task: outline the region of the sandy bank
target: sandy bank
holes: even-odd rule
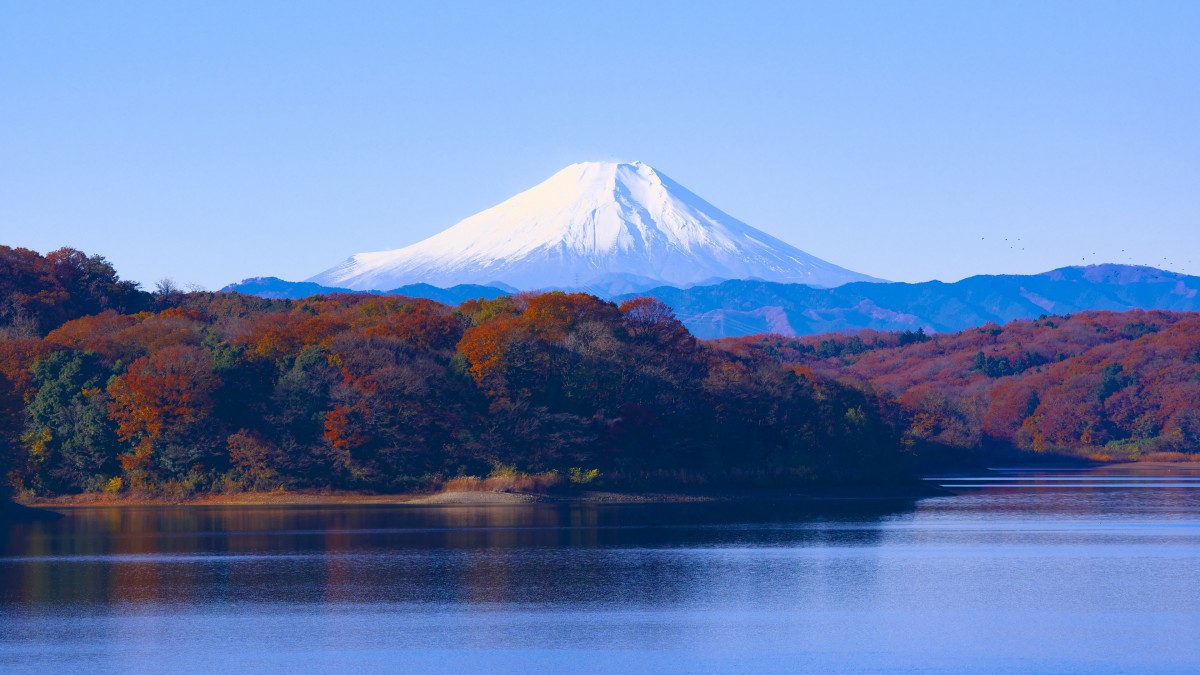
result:
[[[1158,462],[1148,461],[1146,462],[1127,462],[1101,465],[1091,468],[1089,472],[1101,474],[1145,474],[1150,473],[1167,475],[1176,474],[1189,474],[1193,475],[1200,474],[1200,462],[1193,461],[1183,462]]]
[[[586,491],[544,494],[482,491],[446,491],[435,493],[415,493],[378,495],[343,492],[278,491],[206,495],[185,499],[96,494],[70,495],[47,499],[21,500],[26,506],[51,509],[120,506],[291,506],[378,505],[452,505],[477,506],[544,504],[628,504],[721,502],[779,500],[783,501],[829,499],[904,499],[941,494],[930,485],[906,485],[893,487],[827,488],[804,490],[732,490],[682,493],[672,492],[632,492]]]

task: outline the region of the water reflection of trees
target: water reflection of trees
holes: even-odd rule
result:
[[[809,504],[764,502],[747,504],[600,505],[485,507],[343,507],[334,508],[222,507],[79,508],[60,521],[13,526],[2,532],[0,603],[11,605],[86,603],[388,603],[588,605],[689,602],[716,591],[743,595],[803,588],[820,569],[820,555],[794,559],[748,554],[749,549],[807,550],[878,545],[880,519],[912,509],[905,503],[861,502]],[[728,587],[730,569],[740,569],[745,587]]]

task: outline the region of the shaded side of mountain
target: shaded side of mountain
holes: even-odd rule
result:
[[[292,282],[273,277],[254,277],[224,287],[221,292],[233,292],[271,299],[300,299],[320,295],[328,295],[340,293],[359,293],[377,295],[394,295],[415,298],[424,298],[450,305],[458,305],[468,300],[481,298],[490,299],[504,295],[513,290],[491,286],[467,284],[444,288],[422,283],[408,285],[387,291],[354,291],[349,289],[325,286],[311,282]]]
[[[952,332],[992,322],[996,323],[1090,310],[1159,309],[1177,311],[1200,311],[1200,277],[1135,266],[1098,265],[1086,267],[1067,267],[1036,275],[980,275],[952,283],[936,281],[917,283],[853,283],[834,288],[816,288],[804,285],[738,280],[685,289],[662,287],[639,293],[658,298],[671,306],[697,338],[735,337],[764,332],[799,335],[872,329],[886,331],[923,329],[927,332]],[[618,296],[620,301],[636,294]]]
[[[225,286],[220,292],[235,292],[270,299],[301,299],[318,295],[327,295],[337,293],[358,293],[348,289],[325,286],[311,282],[295,282],[287,281],[274,277],[253,277]]]
[[[453,306],[459,305],[468,300],[483,298],[490,299],[509,294],[508,290],[488,285],[462,284],[446,288],[440,288],[429,284],[420,283],[403,286],[386,292],[385,295],[396,295],[415,298],[425,298]]]

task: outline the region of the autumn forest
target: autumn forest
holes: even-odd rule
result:
[[[697,341],[660,301],[641,297],[615,304],[584,293],[533,293],[467,302],[457,307],[397,296],[335,294],[300,300],[269,300],[233,293],[184,292],[165,284],[151,293],[123,280],[104,259],[67,248],[44,255],[0,246],[0,469],[12,490],[40,495],[92,492],[186,496],[209,492],[314,488],[393,492],[433,488],[457,477],[498,475],[543,476],[553,485],[717,487],[889,483],[908,480],[918,468],[976,462],[1006,453],[1061,454],[1098,459],[1190,459],[1200,445],[1200,315],[1168,312],[1083,313],[933,335],[917,331]]]

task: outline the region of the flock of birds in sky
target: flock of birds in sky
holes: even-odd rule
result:
[[[1148,267],[1155,267],[1161,269],[1168,269],[1172,267],[1178,267],[1186,264],[1190,270],[1194,262],[1190,259],[1185,262],[1181,260],[1174,260],[1165,255],[1159,262],[1146,262],[1141,264]],[[1021,238],[1003,238],[1004,242],[1008,243],[1008,249],[1024,251],[1025,247],[1020,245]],[[1081,257],[1081,262],[1090,262],[1094,264],[1105,262],[1097,259],[1098,252],[1093,252],[1090,257],[1086,256]],[[1126,256],[1126,262],[1130,264],[1137,264],[1132,256]],[[1123,249],[1119,252],[1125,254],[1127,250]],[[986,237],[981,237],[981,241],[986,240]]]

